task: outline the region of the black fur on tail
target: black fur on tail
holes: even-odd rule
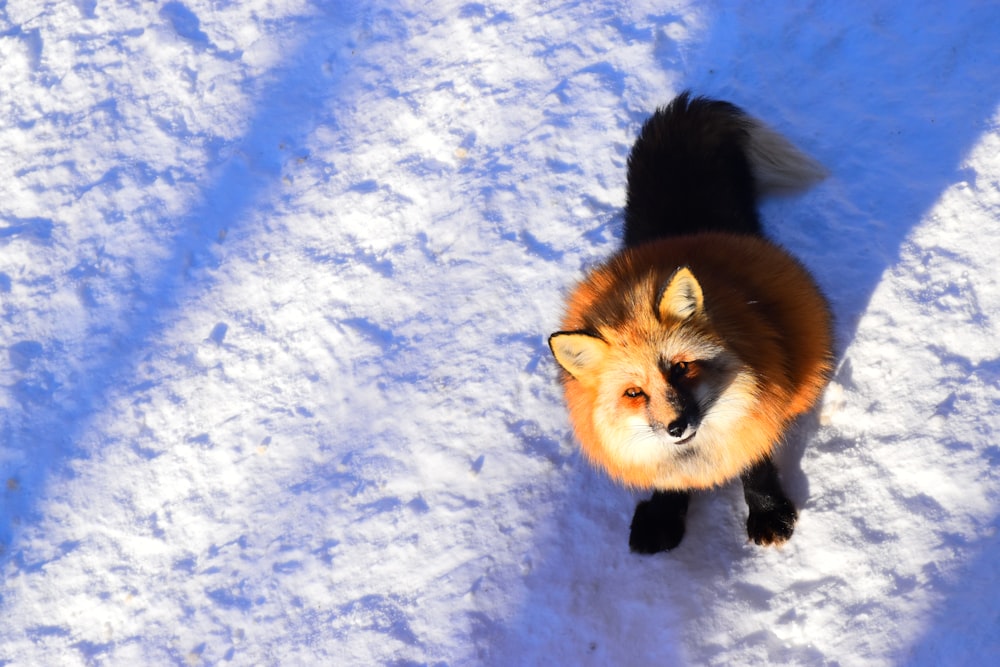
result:
[[[628,184],[624,231],[624,245],[630,247],[661,238],[711,231],[761,235],[762,231],[756,205],[756,187],[751,159],[747,150],[752,122],[739,108],[729,103],[692,96],[686,91],[657,111],[645,123],[628,158]]]

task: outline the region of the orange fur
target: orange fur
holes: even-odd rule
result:
[[[623,250],[589,273],[570,295],[561,330],[550,341],[564,371],[563,382],[571,423],[588,459],[631,487],[677,490],[714,487],[731,479],[772,452],[791,421],[813,406],[827,383],[832,364],[831,318],[827,304],[806,270],[782,248],[759,237],[724,233],[706,233],[665,239]],[[688,361],[682,387],[704,402],[704,414],[695,436],[678,444],[648,425],[666,424],[677,417],[677,389],[665,377],[662,365]],[[643,400],[624,395],[633,388],[642,390]],[[690,269],[675,281],[679,267]]]

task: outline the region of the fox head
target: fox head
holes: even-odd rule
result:
[[[601,455],[628,465],[641,465],[664,459],[664,448],[697,447],[706,426],[710,426],[716,404],[739,372],[741,365],[711,328],[701,285],[688,267],[678,268],[657,293],[654,308],[638,306],[624,321],[596,326],[594,330],[561,331],[551,335],[548,342],[556,360],[572,379],[566,381],[571,413],[589,412],[572,415],[579,435],[581,430],[592,432],[605,452]],[[651,303],[644,298],[634,298],[634,304]],[[589,424],[581,429],[580,418],[589,419]],[[654,294],[655,286],[649,284],[649,294]]]

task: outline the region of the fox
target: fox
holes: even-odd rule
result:
[[[754,544],[780,546],[792,537],[799,512],[783,490],[774,455],[794,420],[813,409],[829,381],[833,367],[833,325],[829,304],[806,266],[764,235],[757,203],[765,195],[800,192],[826,177],[826,170],[779,133],[733,104],[685,92],[655,111],[643,125],[628,155],[622,247],[586,274],[570,292],[559,330],[547,338],[559,371],[570,422],[585,458],[623,485],[653,494],[637,504],[630,527],[630,551],[649,554],[672,550],[681,544],[691,492],[715,489],[739,477],[749,511],[745,531]]]

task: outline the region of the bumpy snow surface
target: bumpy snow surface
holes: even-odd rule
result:
[[[1000,6],[992,2],[536,2],[273,0],[7,0],[0,10],[0,665],[883,665],[1000,664],[1000,269]],[[738,103],[827,166],[831,177],[805,195],[765,203],[766,230],[813,270],[837,314],[837,373],[819,409],[792,432],[778,462],[801,516],[794,538],[779,550],[747,544],[739,486],[695,495],[681,547],[652,557],[628,552],[628,524],[639,493],[618,487],[581,458],[571,435],[546,337],[557,328],[566,290],[619,244],[626,154],[641,123],[656,106],[685,89]]]

